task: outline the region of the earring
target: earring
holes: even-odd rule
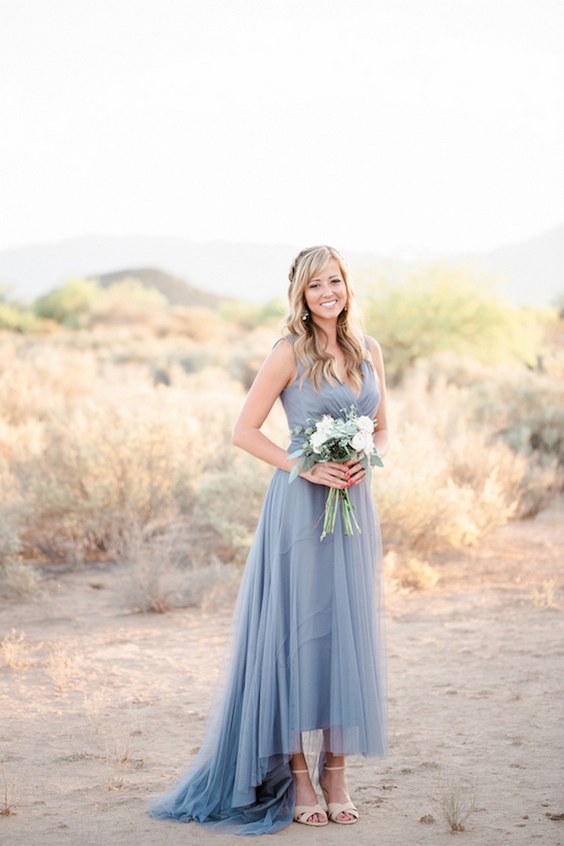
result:
[[[309,319],[310,315],[308,311],[306,310],[305,310],[302,315],[302,318],[301,318],[304,323]]]

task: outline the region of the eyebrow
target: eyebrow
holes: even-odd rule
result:
[[[335,279],[340,279],[342,278],[340,274],[335,274],[329,277],[330,280]],[[314,277],[309,280],[311,282],[316,281],[320,281],[320,277]]]

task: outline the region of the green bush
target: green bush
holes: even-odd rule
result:
[[[50,319],[72,328],[89,325],[92,314],[102,295],[102,290],[97,282],[93,280],[77,279],[68,282],[61,287],[55,289],[40,297],[35,301],[34,308],[35,314],[40,317]]]
[[[7,330],[15,332],[24,333],[34,332],[42,329],[41,322],[32,311],[4,302],[0,302],[0,330]]]
[[[384,350],[387,370],[391,384],[397,384],[414,362],[440,352],[447,351],[470,355],[487,364],[494,364],[511,357],[531,365],[536,364],[539,348],[540,328],[534,316],[514,308],[493,293],[496,284],[475,278],[465,267],[451,267],[437,264],[418,271],[407,278],[404,284],[392,284],[377,278],[365,286],[362,298],[363,312],[368,332],[379,340]]]

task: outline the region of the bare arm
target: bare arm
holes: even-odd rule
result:
[[[375,339],[368,337],[368,343],[373,363],[378,379],[380,389],[381,397],[376,416],[377,420],[374,436],[374,442],[378,453],[382,456],[386,453],[389,447],[390,435],[388,426],[387,403],[387,398],[384,367],[382,354],[380,346]]]
[[[296,374],[296,363],[291,343],[283,339],[273,349],[261,367],[250,389],[233,431],[232,443],[260,459],[274,466],[289,472],[293,462],[288,460],[288,453],[264,435],[260,430],[275,402],[286,386],[290,384]]]

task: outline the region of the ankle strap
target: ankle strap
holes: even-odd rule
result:
[[[326,766],[323,768],[327,771],[338,771],[345,770],[345,766],[336,767],[332,767]]]
[[[300,770],[292,769],[291,767],[291,772],[295,774],[297,774],[306,773],[310,771],[306,768],[307,769],[298,769]]]

